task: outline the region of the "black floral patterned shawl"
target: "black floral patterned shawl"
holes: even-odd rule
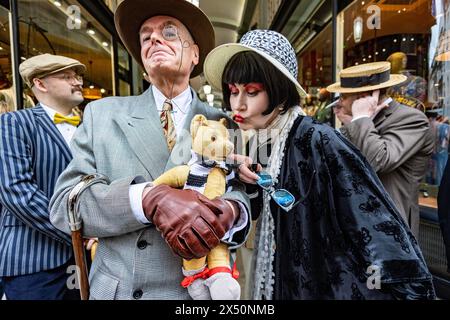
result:
[[[276,248],[274,267],[275,273],[274,299],[431,299],[435,296],[430,274],[416,240],[403,220],[390,197],[386,192],[376,174],[362,155],[348,140],[335,130],[308,117],[300,116],[295,122],[286,142],[285,153],[277,187],[289,190],[302,201],[288,213],[282,210],[272,201],[271,210],[275,218]],[[382,289],[368,289],[377,285],[377,268]]]

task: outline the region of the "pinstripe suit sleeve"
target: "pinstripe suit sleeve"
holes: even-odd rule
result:
[[[58,241],[71,244],[71,238],[56,228],[50,223],[48,207],[49,200],[45,194],[39,189],[33,177],[33,162],[30,143],[27,138],[24,129],[13,114],[5,114],[0,117],[0,192],[0,199],[2,204],[16,217],[21,221],[30,227]]]

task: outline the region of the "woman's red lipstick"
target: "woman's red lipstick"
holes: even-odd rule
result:
[[[238,114],[236,114],[233,116],[233,120],[237,123],[242,123],[244,122],[244,118]]]

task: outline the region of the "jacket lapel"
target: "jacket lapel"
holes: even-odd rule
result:
[[[160,118],[156,106],[151,87],[150,87],[141,95],[135,98],[135,102],[128,106],[129,110],[125,118],[122,113],[114,120],[119,126],[123,132],[131,148],[141,163],[153,179],[157,178],[163,172],[169,156],[168,147],[161,127]]]
[[[60,149],[62,154],[67,161],[70,162],[72,158],[71,152],[69,147],[65,141],[63,137],[53,122],[39,103],[32,111],[36,120],[37,125],[41,126],[49,135],[51,139]]]

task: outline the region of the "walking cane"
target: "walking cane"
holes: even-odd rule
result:
[[[102,182],[109,183],[108,178],[100,174],[90,174],[92,175],[87,175],[81,178],[80,182],[70,191],[68,202],[68,210],[69,224],[71,232],[72,243],[76,265],[77,266],[76,270],[80,293],[81,300],[89,300],[89,287],[88,272],[86,260],[86,255],[84,247],[82,232],[82,219],[79,210],[79,203],[78,201],[82,192],[95,183]]]

